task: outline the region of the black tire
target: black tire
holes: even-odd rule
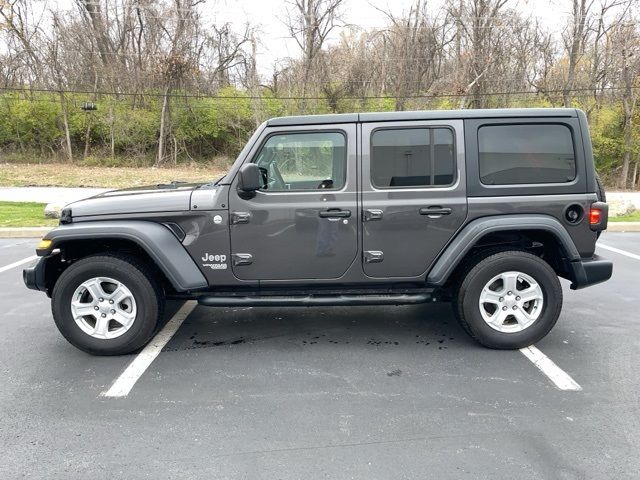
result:
[[[95,255],[78,260],[63,272],[55,285],[52,295],[52,312],[57,327],[63,336],[72,344],[83,351],[96,355],[120,355],[135,352],[145,345],[152,337],[158,324],[163,317],[165,304],[163,292],[147,266],[143,263],[131,257],[115,255]],[[84,332],[74,320],[71,310],[71,301],[75,291],[82,283],[94,277],[109,277],[125,285],[131,292],[135,300],[137,312],[134,320],[129,329],[120,336],[108,339],[95,338]]]
[[[532,254],[517,250],[503,250],[498,252],[494,250],[474,257],[463,268],[454,295],[453,304],[455,313],[461,325],[468,334],[485,347],[497,349],[517,349],[529,346],[546,336],[555,324],[561,311],[563,295],[561,285],[555,272],[544,260]],[[479,305],[480,295],[485,285],[498,274],[509,271],[518,271],[530,276],[540,285],[543,293],[543,306],[540,315],[530,326],[519,332],[501,332],[489,326],[482,317]]]

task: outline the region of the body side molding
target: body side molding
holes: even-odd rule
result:
[[[190,290],[204,288],[208,286],[206,279],[186,250],[173,233],[165,226],[157,223],[145,221],[99,221],[95,222],[81,222],[60,226],[47,233],[44,238],[52,241],[49,251],[60,247],[65,241],[81,240],[104,239],[112,238],[130,240],[137,244],[148,254],[158,267],[167,277],[176,290],[182,292]]]
[[[525,214],[521,215],[510,215],[492,216],[479,218],[471,222],[460,231],[440,255],[438,259],[427,275],[427,284],[440,286],[444,284],[466,254],[482,237],[492,232],[512,230],[542,230],[551,234],[560,242],[569,261],[574,262],[581,260],[580,255],[568,232],[556,218],[546,215]]]

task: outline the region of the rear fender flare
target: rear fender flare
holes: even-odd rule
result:
[[[444,285],[464,257],[478,242],[481,238],[490,233],[501,231],[516,230],[528,231],[535,230],[548,232],[559,242],[563,249],[564,256],[573,264],[581,259],[580,255],[572,239],[567,231],[556,218],[545,215],[508,215],[483,217],[472,221],[460,231],[440,255],[438,259],[427,275],[427,283],[431,285],[440,286]]]

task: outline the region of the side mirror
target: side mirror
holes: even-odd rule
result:
[[[250,163],[243,165],[239,171],[239,179],[238,190],[245,193],[253,193],[262,187],[262,179],[260,170],[257,164],[253,163]]]

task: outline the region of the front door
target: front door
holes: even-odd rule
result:
[[[463,223],[467,213],[464,150],[463,120],[440,121],[367,123],[362,125],[362,174],[363,268],[367,276],[377,278],[416,278],[424,275],[451,238]]]
[[[238,177],[234,180],[229,195],[230,227],[232,254],[232,268],[236,277],[245,280],[270,280],[333,279],[341,277],[356,259],[358,250],[357,230],[359,218],[357,209],[356,144],[356,124],[299,127],[271,127],[266,129],[258,143],[260,147],[246,160],[258,164],[263,176],[264,185],[251,199],[239,194],[237,188]]]

